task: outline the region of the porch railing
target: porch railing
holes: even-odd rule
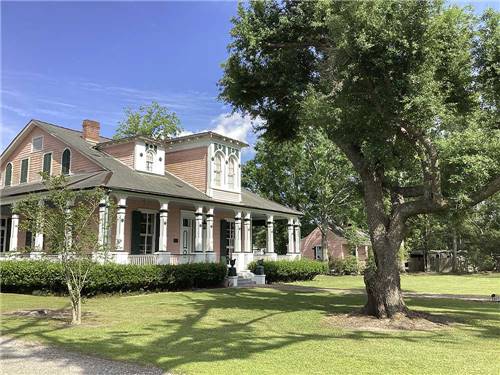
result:
[[[152,265],[157,264],[157,256],[154,254],[138,254],[140,255],[134,254],[130,254],[129,257],[129,262],[130,264],[139,265]]]
[[[208,253],[185,254],[170,254],[170,264],[173,265],[183,264],[198,263],[205,263],[216,262],[216,257],[214,252],[206,252]]]

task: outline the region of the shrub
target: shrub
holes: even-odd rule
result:
[[[226,265],[217,263],[202,263],[179,265],[122,265],[109,263],[107,264],[94,264],[89,271],[88,280],[83,290],[83,295],[90,296],[105,293],[112,293],[142,291],[166,291],[199,288],[216,287],[222,284],[226,275],[227,269]],[[6,261],[0,262],[0,288],[4,292],[30,293],[34,291],[40,291],[58,294],[67,294],[67,288],[64,281],[62,264],[57,262],[25,260],[18,261]]]
[[[329,267],[331,271],[336,274],[345,275],[359,274],[362,270],[360,265],[358,262],[356,256],[350,255],[343,259],[331,259],[329,263]]]
[[[263,264],[267,283],[282,282],[286,282],[308,280],[312,280],[316,275],[327,273],[327,267],[326,263],[307,259],[301,259],[303,260],[286,261],[288,260],[278,261],[264,261]],[[257,263],[252,261],[249,265],[249,270],[255,273]]]

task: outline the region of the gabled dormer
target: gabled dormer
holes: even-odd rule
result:
[[[191,184],[214,199],[235,202],[241,201],[241,149],[249,145],[243,142],[211,132],[205,132],[171,139],[166,142],[166,169],[180,178]]]

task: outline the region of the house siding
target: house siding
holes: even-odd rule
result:
[[[11,162],[13,166],[12,181],[12,185],[18,185],[20,180],[21,160],[28,158],[29,160],[28,183],[41,181],[40,173],[43,167],[43,155],[50,152],[52,153],[52,160],[51,175],[57,175],[61,173],[61,159],[63,151],[69,147],[71,151],[71,163],[70,167],[71,173],[92,172],[101,170],[102,168],[88,159],[78,152],[56,138],[39,128],[35,128],[26,134],[18,146],[13,150],[8,159],[4,160],[0,165],[1,175],[1,186],[4,186],[5,169],[7,164]],[[40,136],[44,137],[42,150],[32,152],[32,139]]]
[[[207,167],[208,147],[199,147],[190,149],[168,152],[166,153],[165,162],[166,170],[192,185],[201,191],[205,192],[207,188]]]
[[[124,164],[131,168],[134,168],[134,149],[135,145],[133,141],[128,143],[111,145],[104,148],[101,150],[115,158]]]

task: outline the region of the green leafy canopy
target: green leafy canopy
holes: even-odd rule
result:
[[[179,119],[175,112],[170,112],[167,107],[162,106],[158,103],[153,101],[150,105],[146,105],[140,106],[137,111],[130,108],[125,109],[126,120],[120,122],[114,138],[117,139],[125,137],[137,136],[138,135],[160,140],[165,140],[180,133],[181,129]]]

